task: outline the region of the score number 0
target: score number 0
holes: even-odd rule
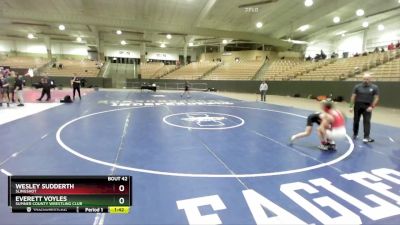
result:
[[[125,190],[125,186],[123,185],[119,185],[118,191],[119,189],[120,192],[124,192]],[[123,205],[125,203],[125,199],[122,197],[120,198],[119,199],[119,204]]]

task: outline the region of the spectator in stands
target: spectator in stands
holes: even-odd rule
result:
[[[323,58],[323,60],[327,58],[327,56],[323,51],[321,48],[321,55],[320,53],[322,60]]]
[[[353,134],[353,139],[356,139],[358,134],[359,128],[359,122],[362,115],[363,117],[364,138],[363,141],[364,143],[373,142],[375,141],[370,136],[370,125],[372,113],[373,110],[376,106],[379,100],[379,89],[377,85],[371,83],[371,76],[369,73],[365,73],[363,77],[363,83],[355,85],[351,98],[350,103],[350,112],[354,111]]]
[[[354,57],[358,57],[359,55],[357,51],[353,56]]]
[[[312,61],[312,57],[309,55],[306,59],[306,61]]]
[[[391,42],[388,46],[388,50],[391,51],[391,50],[395,50],[395,45],[392,43]]]
[[[51,99],[51,90],[50,92],[51,87],[51,83],[47,75],[45,75],[42,79],[41,77],[40,85],[42,88],[42,92],[40,98],[36,100],[39,101],[41,101],[45,94],[47,96],[46,101],[50,101]]]
[[[81,81],[79,77],[78,78],[76,73],[75,73],[73,78],[71,80],[71,86],[73,89],[73,100],[75,100],[75,94],[77,90],[79,97],[80,101],[81,99],[81,92],[80,94]]]
[[[17,106],[21,107],[24,106],[23,90],[24,82],[23,77],[24,76],[20,75],[16,78],[15,82],[15,86],[14,84],[16,91],[17,95],[17,99],[19,103]]]
[[[259,89],[261,96],[261,101],[264,101],[265,103],[266,99],[266,95],[268,88],[268,86],[266,82],[267,81],[263,81],[260,85]]]
[[[398,49],[400,49],[400,41],[398,41],[395,47]]]
[[[15,102],[14,93],[15,87],[16,75],[14,71],[11,71],[9,76],[7,78],[7,82],[9,85],[7,92],[7,96],[9,100],[10,99],[13,103]],[[11,97],[10,95],[11,93]]]
[[[366,51],[361,55],[363,56],[367,56],[368,54],[368,52]]]
[[[385,52],[384,48],[382,46],[381,51],[382,53]]]
[[[62,67],[64,67],[62,63],[59,63],[58,68],[60,70],[64,68]]]

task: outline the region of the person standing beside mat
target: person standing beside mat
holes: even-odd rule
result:
[[[358,134],[359,128],[359,122],[362,115],[363,119],[364,137],[363,142],[365,143],[374,142],[374,138],[373,140],[370,136],[371,117],[373,109],[375,108],[379,100],[379,89],[377,85],[371,83],[371,76],[368,72],[363,75],[363,82],[354,86],[353,91],[350,102],[350,112],[354,112],[353,133],[353,139],[356,139]]]
[[[75,100],[75,94],[77,90],[79,98],[81,101],[81,92],[80,94],[81,81],[79,77],[77,77],[77,74],[74,74],[74,76],[71,81],[71,85],[73,89],[73,100]]]
[[[37,101],[41,101],[45,94],[47,96],[46,101],[50,101],[51,99],[51,82],[46,74],[42,79],[41,77],[40,86],[42,87],[42,91],[41,95],[37,100]]]
[[[17,94],[17,99],[19,103],[17,106],[21,107],[24,106],[23,90],[24,82],[23,77],[24,76],[20,75],[16,78],[15,83],[15,85],[14,86],[16,90],[15,90]]]
[[[268,86],[266,82],[264,80],[260,85],[259,89],[260,91],[261,97],[261,101],[264,101],[265,103],[266,99],[266,95],[268,88]]]
[[[185,81],[184,87],[184,91],[181,95],[181,99],[183,96],[186,96],[186,98],[190,98],[190,94],[189,89],[190,91],[190,85],[188,81]]]

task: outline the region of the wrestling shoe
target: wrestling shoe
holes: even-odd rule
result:
[[[328,144],[328,150],[332,151],[335,150],[336,150],[336,144],[332,143]]]
[[[295,141],[294,135],[290,137],[289,140],[289,145],[293,145],[294,139]]]
[[[375,141],[375,140],[369,137],[365,138],[363,140],[364,143],[370,143]]]
[[[329,145],[323,144],[322,144],[318,146],[319,149],[325,151],[331,150],[329,148]]]

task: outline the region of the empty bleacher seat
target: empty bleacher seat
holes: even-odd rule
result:
[[[211,70],[219,64],[215,62],[204,61],[206,62],[193,62],[174,71],[170,73],[163,77],[163,79],[172,79],[191,80],[195,80],[199,79],[205,74],[209,71]]]
[[[65,59],[61,60],[56,61],[56,67],[52,67],[52,65],[49,65],[49,66],[44,72],[51,76],[72,76],[76,73],[79,76],[89,77],[93,77],[97,76],[100,70],[99,70],[98,66],[95,61],[85,60],[70,60]],[[57,66],[61,64],[63,65],[62,69],[61,69]]]
[[[17,56],[11,56],[13,57],[5,57],[0,59],[0,66],[8,66],[13,69],[14,68],[23,69],[34,68],[38,68],[44,65],[50,61],[50,60],[40,57]]]
[[[263,61],[242,61],[240,62],[224,63],[224,64],[220,66],[216,69],[208,76],[204,79],[209,80],[248,80],[252,79],[259,70],[263,64]]]

